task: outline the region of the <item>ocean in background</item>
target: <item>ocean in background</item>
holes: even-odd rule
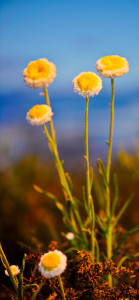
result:
[[[29,126],[26,121],[26,112],[34,105],[44,103],[44,97],[39,95],[38,90],[26,89],[26,90],[9,93],[8,92],[0,95],[0,136],[1,144],[0,149],[1,161],[1,165],[5,165],[27,154],[38,154],[51,160],[51,158],[42,128]],[[64,156],[65,160],[72,161],[74,165],[77,160],[81,158],[84,153],[84,141],[83,137],[84,131],[84,115],[85,103],[84,99],[70,90],[66,92],[58,92],[58,94],[50,92],[51,105],[54,113],[53,120],[60,152]],[[113,148],[113,157],[116,156],[118,149],[124,149],[130,151],[134,151],[139,141],[139,96],[138,89],[127,93],[116,93],[115,98],[115,118],[114,125]],[[110,106],[109,108],[110,94],[105,94],[101,92],[98,96],[90,99],[89,106],[89,141],[91,154],[90,157],[91,162],[94,163],[98,156],[106,160],[107,146],[104,140],[108,140],[109,134]]]

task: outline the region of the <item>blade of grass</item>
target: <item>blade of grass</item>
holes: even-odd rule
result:
[[[121,217],[128,206],[132,199],[133,195],[134,194],[131,194],[128,199],[127,199],[125,203],[122,207],[118,215],[117,216],[113,225],[113,229],[115,227]]]
[[[98,253],[100,253],[99,249],[99,245],[96,238],[95,237],[95,241],[96,253],[96,261],[99,262],[99,258],[100,254]]]
[[[118,198],[119,192],[118,187],[117,178],[116,174],[114,174],[113,181],[114,181],[115,193],[114,199],[112,204],[111,213],[111,219],[114,213]]]
[[[123,257],[122,258],[119,262],[117,266],[118,268],[118,270],[121,266],[125,261],[125,260],[134,258],[139,257],[139,252],[134,255],[127,255]]]
[[[45,279],[44,281],[40,283],[38,289],[37,290],[33,295],[31,299],[32,300],[36,300],[36,298],[38,294],[44,285],[46,281]]]
[[[22,287],[23,281],[23,274],[25,267],[26,254],[25,253],[22,261],[22,263],[21,268],[19,276],[19,277],[18,292],[20,300],[23,300],[24,299],[23,292],[23,285]]]
[[[91,191],[93,183],[93,167],[91,167],[90,170],[90,194],[91,192]]]
[[[1,260],[4,266],[7,270],[12,283],[14,287],[16,292],[17,292],[17,296],[18,294],[18,285],[16,281],[10,268],[10,266],[4,252],[2,248],[1,243],[0,244],[0,252]]]
[[[122,245],[128,236],[138,230],[139,230],[139,225],[137,226],[136,226],[127,232],[126,233],[123,237],[114,251],[113,255],[111,259],[113,259]]]

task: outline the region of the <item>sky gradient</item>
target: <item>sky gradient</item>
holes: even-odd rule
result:
[[[31,106],[42,102],[42,98],[38,96],[40,91],[31,89],[25,86],[23,81],[22,72],[29,62],[44,57],[56,64],[57,70],[57,76],[48,89],[54,114],[54,122],[58,130],[57,135],[59,139],[62,130],[62,136],[66,138],[75,134],[83,134],[84,126],[84,101],[79,95],[75,95],[72,85],[72,79],[81,72],[86,71],[96,72],[96,61],[103,56],[108,55],[119,55],[125,57],[129,63],[130,71],[122,77],[115,80],[116,94],[115,104],[116,112],[114,134],[114,144],[120,147],[136,146],[139,140],[139,54],[139,36],[138,32],[139,24],[139,1],[120,0],[114,1],[103,0],[93,1],[89,0],[83,1],[41,0],[43,1],[27,0],[1,0],[0,4],[1,12],[0,21],[1,25],[0,40],[1,42],[0,51],[0,135],[5,139],[5,130],[9,132],[8,142],[16,139],[16,124],[27,126],[29,133],[30,125],[26,125],[25,115],[28,110]],[[100,148],[104,145],[104,140],[108,139],[109,125],[110,80],[103,78],[103,89],[99,95],[94,100],[90,100],[89,109],[89,131],[90,137],[93,137]],[[17,141],[20,135],[18,127]]]
[[[74,76],[83,71],[95,71],[95,63],[101,57],[107,55],[116,54],[127,58],[130,66],[130,72],[119,81],[119,88],[124,89],[134,89],[138,84],[139,62],[138,56],[139,54],[139,37],[138,33],[139,23],[139,0],[113,1],[102,0],[94,1],[81,1],[44,0],[40,1],[30,0],[3,0],[0,2],[1,10],[1,45],[0,49],[1,61],[1,90],[5,92],[10,90],[25,89],[22,78],[21,72],[31,60],[45,57],[56,64],[57,68],[57,77],[54,84],[54,89],[63,90],[71,89],[71,82]],[[106,79],[104,84],[107,85]]]

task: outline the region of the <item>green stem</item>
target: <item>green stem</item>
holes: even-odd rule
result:
[[[106,212],[108,220],[108,224],[107,241],[107,260],[110,260],[112,256],[112,228],[111,219],[113,218],[110,218],[111,214],[110,195],[110,171],[111,165],[112,147],[113,132],[114,116],[114,79],[111,79],[111,92],[112,90],[111,97],[111,105],[110,103],[111,111],[110,127],[109,140],[109,146],[108,153],[107,168],[106,172],[107,180],[107,187],[106,194],[107,192]],[[108,276],[108,280],[111,287],[112,285],[112,278],[110,273]]]
[[[1,244],[0,245],[0,254],[2,262],[4,266],[4,268],[5,266],[7,270],[12,283],[14,287],[17,294],[18,296],[18,285],[16,281],[10,268],[10,266],[3,250]]]
[[[55,139],[55,133],[52,118],[49,122],[49,124],[51,136],[54,142],[56,142]],[[49,107],[50,106],[50,102],[47,90],[46,86],[44,86],[44,92],[46,103]]]
[[[91,195],[90,180],[90,175],[89,158],[89,154],[88,137],[88,110],[89,98],[86,98],[85,113],[85,147],[86,156],[85,154],[86,164],[86,179],[87,197],[88,208],[89,213],[92,212],[91,218],[88,219],[90,219],[92,223],[91,226],[91,247],[92,261],[94,261],[95,253],[95,239],[94,235],[95,225],[95,218],[94,207],[93,200]],[[91,219],[92,217],[93,219],[93,223]],[[91,208],[92,205],[92,210]]]
[[[112,89],[111,102],[110,106],[111,108],[111,116],[110,125],[109,142],[109,147],[108,151],[107,168],[106,173],[107,179],[107,206],[106,210],[107,216],[110,216],[110,172],[111,164],[112,148],[113,131],[114,117],[114,79],[111,79],[111,91]]]
[[[23,291],[22,283],[19,281],[18,290],[18,295],[20,300],[24,300]]]
[[[65,178],[66,186],[68,185],[64,170],[63,169],[63,167],[59,158],[59,156],[57,146],[55,134],[55,132],[52,119],[49,121],[49,125],[51,137],[55,147],[55,152],[58,159],[59,160],[61,165],[60,170],[59,170],[58,166],[57,168],[59,173],[61,184],[62,184],[63,179],[62,179],[64,175]],[[49,107],[50,106],[50,102],[47,89],[45,85],[44,87],[44,92],[46,103]],[[72,221],[72,223],[73,223],[76,230],[77,231],[78,231],[77,226],[75,220],[73,220],[73,216],[72,209],[71,207],[69,210],[69,216]],[[68,200],[72,198],[73,198],[70,192],[69,188],[67,189],[69,190],[68,197],[69,199]],[[67,192],[66,194],[65,189],[63,189],[64,196],[67,201]],[[64,171],[61,174],[62,169]],[[56,158],[55,156],[55,160],[56,162]],[[69,196],[70,193],[70,198]],[[63,188],[63,185],[62,186]]]
[[[61,291],[63,298],[63,300],[67,300],[66,299],[63,286],[61,276],[59,274],[58,279]]]
[[[88,205],[90,208],[90,181],[89,166],[89,154],[88,139],[88,110],[89,98],[86,98],[85,116],[85,143],[86,159],[86,178],[87,194]]]
[[[112,255],[112,224],[110,223],[108,228],[107,239],[107,260],[109,261],[111,259]],[[112,277],[110,273],[108,275],[108,281],[110,286],[112,287]]]
[[[93,200],[92,198],[92,211],[93,225],[91,229],[91,244],[92,248],[91,252],[93,260],[92,258],[92,262],[94,262],[95,258],[95,214]]]
[[[37,290],[33,295],[31,299],[32,300],[36,300],[36,298],[38,294],[46,282],[46,280],[44,280],[44,281],[40,283],[38,289]]]
[[[46,136],[49,142],[52,152],[53,153],[57,168],[63,189],[65,191],[68,198],[68,199],[65,200],[70,200],[73,206],[75,215],[77,219],[80,228],[81,230],[83,226],[82,221],[80,217],[80,215],[77,209],[76,209],[74,200],[72,195],[70,191],[68,183],[63,169],[62,164],[59,157],[56,144],[50,136],[46,127],[44,123],[43,125],[43,128]],[[85,244],[87,244],[86,236],[84,232],[82,230],[82,234],[84,238]],[[76,231],[78,230],[76,226]]]
[[[60,161],[58,152],[57,145],[56,141],[55,132],[52,119],[49,121],[49,125],[51,137],[53,144],[54,148],[53,146],[54,152],[53,152],[55,159],[56,163],[58,172],[60,177],[61,183],[63,188],[63,192],[66,200],[71,200],[70,201],[73,207],[78,223],[80,227],[80,229],[83,227],[79,212],[78,211],[75,207],[75,205],[73,197],[70,191],[69,187],[65,174],[61,161]],[[74,219],[73,219],[74,217],[72,212],[72,208],[69,209],[69,214],[74,227],[75,227],[76,231],[78,231],[76,223]],[[49,107],[50,106],[50,102],[46,86],[44,86],[44,92],[46,103]],[[82,234],[84,238],[85,243],[87,246],[87,241],[86,236],[84,232],[82,232]],[[48,139],[48,136],[46,132],[46,128],[45,125],[42,127],[45,127],[44,130],[47,137]],[[65,191],[66,189],[66,193]],[[68,195],[68,199],[67,198]],[[50,143],[51,145],[51,142]]]

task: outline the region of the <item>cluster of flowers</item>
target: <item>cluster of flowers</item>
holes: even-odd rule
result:
[[[50,251],[41,256],[40,261],[38,267],[39,270],[43,276],[48,278],[52,278],[59,275],[65,271],[67,264],[67,257],[61,251],[55,250],[54,251]],[[19,267],[15,265],[11,265],[10,268],[11,271],[14,277],[20,273],[20,271]],[[5,274],[8,276],[9,276],[8,272],[9,271],[5,270]]]
[[[46,59],[38,59],[40,60],[33,61],[28,64],[27,68],[24,69],[23,73],[25,84],[30,87],[35,89],[40,88],[45,86],[48,87],[52,82],[56,76],[56,66],[51,62]],[[102,87],[102,81],[100,77],[96,73],[90,72],[82,72],[77,76],[73,79],[73,83],[74,91],[82,96],[86,98],[92,97],[96,95],[101,91]],[[129,68],[128,63],[126,59],[116,55],[108,56],[103,57],[96,62],[96,68],[101,76],[110,78],[114,79],[115,77],[119,77],[128,72]],[[28,111],[26,118],[28,122],[32,125],[42,125],[50,120],[53,114],[50,106],[46,105],[37,105],[32,108]]]

